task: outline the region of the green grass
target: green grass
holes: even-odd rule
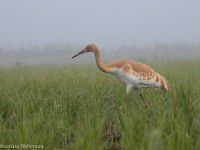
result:
[[[150,105],[148,109],[145,109],[142,101],[138,95],[133,92],[129,98],[127,108],[121,112],[119,108],[125,97],[125,86],[112,75],[102,73],[95,65],[77,65],[55,66],[18,66],[7,68],[0,68],[0,145],[15,145],[22,144],[43,145],[45,149],[72,149],[81,150],[85,149],[92,150],[104,149],[151,150],[169,150],[200,149],[200,61],[189,62],[185,61],[161,62],[154,61],[146,63],[168,79],[171,87],[170,93],[167,94],[160,91],[156,92],[151,89],[146,89],[142,91],[143,95],[150,100]]]

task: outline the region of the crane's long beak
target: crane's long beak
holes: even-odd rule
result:
[[[85,53],[85,49],[82,50],[78,53],[71,58],[74,58],[84,53]]]

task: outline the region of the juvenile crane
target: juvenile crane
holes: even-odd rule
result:
[[[162,76],[156,72],[150,67],[145,64],[139,62],[127,60],[118,60],[113,62],[109,64],[104,64],[101,60],[100,53],[98,47],[94,44],[89,44],[82,50],[78,53],[71,58],[73,58],[85,53],[90,52],[94,52],[95,57],[96,59],[96,63],[100,70],[106,73],[110,73],[117,77],[120,80],[126,85],[126,97],[120,108],[121,109],[125,108],[126,107],[126,103],[128,96],[133,89],[137,92],[143,101],[145,107],[146,109],[148,105],[148,101],[144,99],[143,95],[141,94],[140,89],[145,88],[159,88],[164,91],[168,92],[169,90],[169,85],[167,80]]]

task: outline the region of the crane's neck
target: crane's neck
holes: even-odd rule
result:
[[[111,72],[110,68],[106,67],[106,63],[105,65],[101,60],[101,59],[100,55],[99,50],[95,50],[94,52],[97,66],[98,66],[100,70],[106,73],[110,73]]]

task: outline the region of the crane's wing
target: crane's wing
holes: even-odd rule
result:
[[[135,61],[122,60],[118,61],[115,61],[110,64],[107,65],[107,67],[111,68],[115,68],[122,69],[124,72],[138,76],[138,78],[144,79],[143,78],[146,80],[149,80],[153,78],[154,76],[155,78],[155,71],[150,67],[142,63],[137,62]]]

